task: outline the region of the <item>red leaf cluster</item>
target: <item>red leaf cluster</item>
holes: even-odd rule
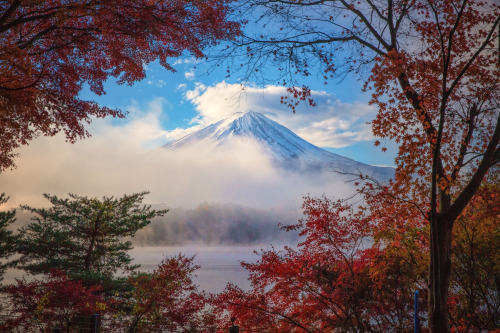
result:
[[[70,281],[64,272],[52,269],[45,280],[28,282],[24,280],[17,280],[16,284],[7,287],[6,292],[9,298],[11,318],[6,321],[0,328],[4,331],[9,331],[13,329],[21,330],[25,332],[38,331],[46,332],[58,328],[66,328],[78,322],[78,317],[87,317],[96,313],[103,314],[110,311],[110,302],[104,299],[101,286],[86,287],[82,281]]]
[[[214,302],[222,308],[229,309],[231,316],[235,316],[245,329],[278,332],[305,332],[364,331],[385,332],[411,326],[411,299],[413,290],[423,288],[422,281],[425,276],[425,265],[411,261],[412,256],[421,256],[422,249],[416,247],[412,249],[391,239],[395,234],[375,236],[374,219],[366,211],[341,200],[335,201],[325,197],[319,198],[305,197],[303,207],[305,219],[285,229],[299,230],[304,239],[296,248],[288,247],[281,251],[273,250],[260,252],[260,259],[256,264],[243,263],[249,271],[253,289],[247,292],[231,284]],[[419,234],[423,231],[406,225],[402,232]]]
[[[118,319],[118,325],[126,323],[126,331],[141,332],[152,332],[185,330],[194,327],[205,327],[210,325],[213,320],[212,316],[204,310],[206,303],[206,297],[197,291],[197,286],[193,284],[191,277],[193,273],[198,267],[192,263],[193,259],[179,255],[174,257],[166,258],[152,274],[141,274],[130,278],[130,282],[134,288],[131,298],[126,301],[132,305],[132,312]]]
[[[118,83],[130,84],[145,77],[144,65],[156,60],[167,69],[174,70],[168,63],[168,59],[189,52],[198,58],[203,56],[202,49],[222,39],[230,39],[239,34],[239,24],[227,20],[228,5],[232,0],[201,1],[197,0],[177,1],[126,0],[122,1],[95,0],[53,0],[43,1],[12,0],[0,2],[0,170],[13,166],[14,150],[39,135],[53,135],[60,131],[64,131],[69,142],[89,135],[84,128],[84,123],[90,123],[93,117],[124,117],[123,112],[100,106],[96,103],[81,100],[78,95],[85,83],[98,95],[104,93],[103,83],[110,76],[118,78]]]

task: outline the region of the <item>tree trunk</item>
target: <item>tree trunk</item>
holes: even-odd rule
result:
[[[85,271],[89,272],[91,271],[92,261],[92,257],[96,240],[99,234],[100,221],[102,213],[103,213],[101,209],[93,222],[94,224],[90,235],[91,239],[87,252],[84,263],[84,267]]]
[[[451,250],[452,230],[453,222],[445,219],[436,214],[431,220],[431,242],[429,276],[429,296],[428,300],[429,328],[431,333],[446,333],[450,332],[450,328],[448,318],[448,291],[450,283],[451,269]]]

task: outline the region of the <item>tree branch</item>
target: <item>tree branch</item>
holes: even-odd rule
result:
[[[469,182],[464,188],[447,211],[443,212],[443,217],[451,221],[455,221],[456,219],[472,198],[481,184],[483,178],[488,170],[496,161],[500,154],[499,152],[500,148],[499,146],[500,140],[500,112],[497,118],[496,127],[492,137],[483,156],[483,158],[476,171]]]
[[[314,333],[290,317],[275,310],[268,310],[258,306],[253,306],[240,304],[232,302],[228,302],[228,304],[233,306],[237,306],[250,309],[257,310],[269,315],[276,315],[283,318],[285,320],[307,332],[312,333]]]
[[[474,124],[476,116],[479,114],[477,104],[474,103],[471,108],[469,113],[470,113],[468,121],[468,126],[466,135],[464,139],[461,144],[459,151],[459,155],[451,176],[452,181],[456,180],[457,176],[463,165],[465,155],[466,155],[468,147],[472,138],[475,127]]]
[[[345,7],[347,9],[353,13],[360,18],[366,27],[377,40],[386,50],[390,50],[390,45],[381,37],[377,31],[373,26],[363,14],[362,12],[352,6],[348,4],[347,4],[345,0],[339,0]]]
[[[450,86],[451,87],[447,90],[450,92],[452,91],[461,79],[465,74],[474,61],[492,40],[491,39],[494,32],[498,24],[499,28],[500,26],[500,15],[495,21],[488,35],[483,43],[475,53],[474,53],[466,64],[459,73],[455,79]]]
[[[3,25],[12,14],[19,6],[20,4],[20,0],[15,0],[11,5],[4,13],[0,18],[0,27]]]

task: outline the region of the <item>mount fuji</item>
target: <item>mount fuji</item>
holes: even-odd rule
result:
[[[163,146],[164,150],[176,150],[197,145],[207,149],[214,149],[230,142],[235,138],[257,142],[272,161],[274,165],[289,171],[310,172],[322,172],[327,171],[351,174],[363,173],[381,181],[387,180],[394,175],[394,168],[388,167],[378,167],[362,163],[343,156],[332,153],[316,146],[304,140],[287,128],[268,118],[261,113],[252,111],[235,113],[217,122]]]

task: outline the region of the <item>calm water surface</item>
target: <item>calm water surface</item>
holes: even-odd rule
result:
[[[260,257],[253,252],[260,249],[269,250],[270,245],[258,245],[240,246],[223,246],[219,245],[215,246],[197,245],[173,246],[151,247],[137,247],[128,252],[133,259],[133,263],[141,265],[139,271],[150,272],[156,269],[159,264],[165,257],[180,254],[190,257],[194,256],[194,263],[201,267],[195,271],[193,281],[200,287],[199,289],[211,293],[217,293],[223,291],[227,283],[232,283],[246,290],[250,289],[250,284],[248,280],[249,273],[240,265],[240,261],[251,262],[256,262]],[[15,278],[19,278],[23,275],[22,271],[12,269],[7,271],[4,277],[3,284],[7,285],[15,282]],[[34,279],[30,276],[26,276],[27,281]]]
[[[200,267],[195,273],[194,282],[199,285],[201,289],[211,293],[221,292],[225,287],[227,283],[233,283],[244,289],[249,289],[248,272],[240,266],[240,261],[253,262],[257,261],[258,257],[253,251],[262,249],[266,250],[270,247],[266,245],[238,246],[198,246],[194,245],[190,246],[184,246],[146,247],[137,247],[129,252],[135,263],[141,265],[140,271],[153,271],[166,256],[172,256],[181,253],[187,257],[195,256],[194,263]]]

